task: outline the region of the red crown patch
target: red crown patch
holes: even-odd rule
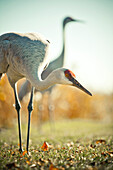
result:
[[[72,71],[68,70],[65,71],[65,76],[69,78],[70,76],[75,77],[76,77],[74,73]]]

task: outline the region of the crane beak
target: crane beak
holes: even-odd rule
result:
[[[85,23],[85,21],[76,19],[73,19],[74,23],[75,22]]]
[[[72,78],[71,82],[74,84],[72,85],[78,88],[86,93],[91,96],[93,95],[79,83],[76,79]]]

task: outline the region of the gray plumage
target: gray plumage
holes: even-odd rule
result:
[[[22,144],[21,131],[20,114],[20,110],[21,106],[18,98],[17,89],[17,81],[22,78],[25,77],[28,79],[32,85],[38,88],[38,90],[39,90],[45,86],[45,84],[48,86],[45,82],[41,83],[41,74],[43,69],[46,64],[47,55],[49,43],[46,39],[39,35],[35,33],[27,33],[23,34],[17,33],[7,33],[0,36],[0,79],[2,76],[2,74],[6,73],[9,81],[11,85],[14,90],[15,100],[15,109],[17,110],[18,120],[19,138],[19,142],[20,146],[19,151],[22,152]],[[30,125],[31,113],[33,109],[33,97],[34,89],[32,86],[30,101],[28,105],[28,114],[29,112],[28,119],[28,125],[27,142],[26,149],[28,153],[29,141]]]
[[[6,33],[8,34],[1,35],[0,38],[0,73],[6,73],[9,81],[12,87],[14,87],[15,82],[24,77],[26,77],[30,82],[37,77],[37,73],[39,73],[38,77],[39,76],[40,77],[42,71],[46,63],[47,56],[49,43],[43,38],[39,35],[35,33],[28,33],[24,34],[16,33]]]
[[[64,18],[62,25],[62,29],[63,33],[62,31],[63,35],[62,33],[63,44],[61,54],[56,59],[51,62],[50,63],[46,69],[42,72],[41,77],[43,81],[53,70],[54,70],[58,68],[63,67],[64,63],[65,53],[65,28],[68,23],[73,22],[82,22],[81,20],[77,20],[70,17],[65,17],[67,18]],[[25,95],[31,91],[31,86],[29,81],[27,79],[21,86],[19,90],[19,99],[22,100]],[[47,90],[47,91],[51,91],[53,87],[53,86],[48,89]]]
[[[21,106],[18,98],[17,89],[17,81],[22,78],[24,77],[29,80],[32,85],[31,94],[30,100],[28,106],[28,125],[27,142],[26,149],[28,153],[30,130],[30,128],[31,115],[33,108],[33,103],[34,87],[39,91],[41,91],[48,88],[53,85],[58,84],[62,84],[74,86],[80,89],[90,95],[92,94],[82,86],[75,78],[74,73],[73,73],[69,70],[64,68],[60,68],[51,72],[46,79],[42,80],[41,78],[41,74],[43,70],[47,63],[47,56],[49,44],[49,41],[47,40],[35,33],[27,33],[23,34],[17,33],[8,33],[0,36],[0,75],[1,77],[3,73],[6,73],[9,81],[14,90],[15,100],[15,107],[17,111],[18,117],[19,140],[20,153],[21,151],[22,153],[22,146],[21,131],[20,114],[20,110]]]

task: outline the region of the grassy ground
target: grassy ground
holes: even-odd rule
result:
[[[102,169],[113,169],[113,124],[90,121],[76,120],[69,121],[65,120],[66,121],[62,121],[56,122],[50,126],[49,123],[43,125],[40,134],[38,128],[31,126],[30,145],[29,149],[30,153],[28,156],[26,152],[20,153],[18,151],[18,138],[17,127],[10,129],[1,129],[0,132],[0,169],[48,169],[53,170],[62,169],[86,169],[93,170]],[[24,124],[22,127],[23,148],[25,152],[26,136],[26,130],[27,128]]]

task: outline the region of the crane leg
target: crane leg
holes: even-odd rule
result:
[[[18,122],[19,136],[19,142],[20,146],[19,151],[22,152],[22,145],[21,132],[21,128],[20,115],[20,110],[21,106],[18,98],[17,89],[17,84],[15,84],[14,88],[15,102],[15,109],[17,110],[18,118]]]
[[[28,106],[28,126],[27,139],[27,144],[26,149],[28,154],[29,141],[30,127],[31,115],[33,108],[33,99],[34,91],[34,87],[32,87],[30,99]]]

